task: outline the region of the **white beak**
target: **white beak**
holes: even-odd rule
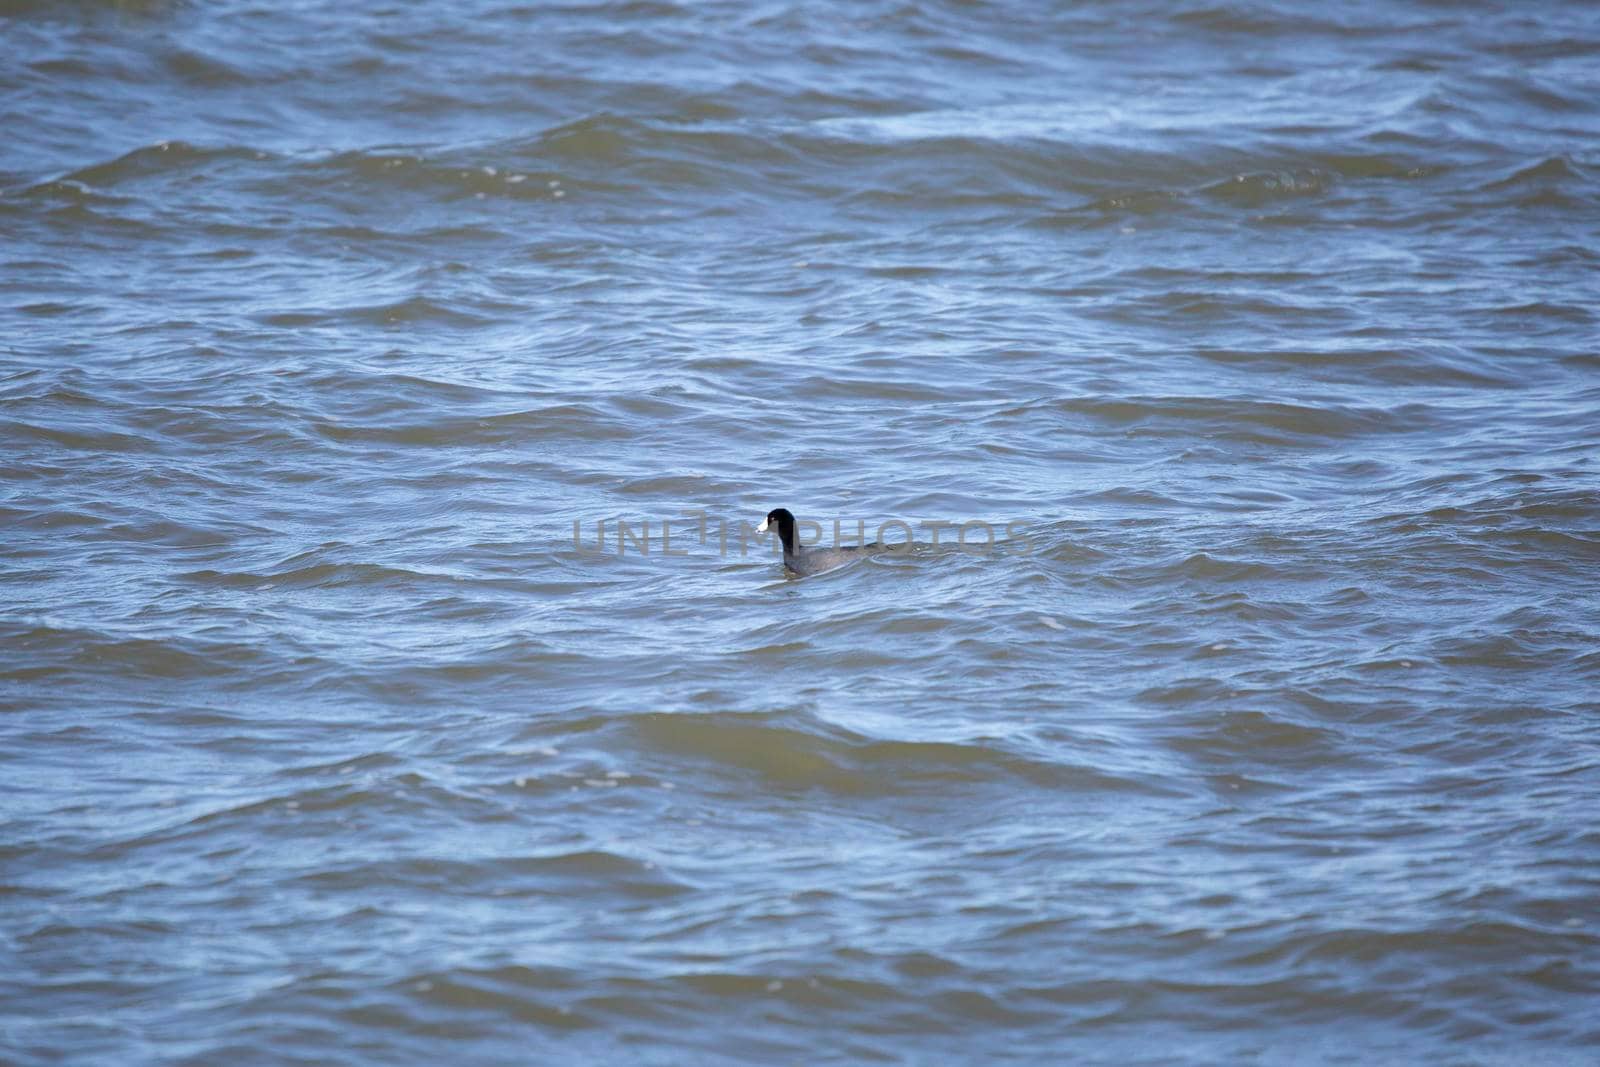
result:
[[[756,531],[759,534],[763,534],[768,531],[769,524],[769,520],[764,517],[763,521]]]

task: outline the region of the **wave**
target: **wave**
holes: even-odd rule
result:
[[[628,716],[614,725],[651,756],[694,759],[737,773],[754,775],[771,787],[788,790],[818,788],[837,793],[875,795],[967,784],[1000,784],[1012,779],[1071,792],[1165,793],[1167,788],[1157,780],[1136,774],[1122,775],[1052,756],[1030,754],[988,742],[919,741],[876,739],[838,726],[809,722],[802,725],[784,714],[719,712],[699,714],[658,713]]]

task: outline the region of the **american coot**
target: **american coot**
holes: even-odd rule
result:
[[[798,541],[795,518],[787,509],[779,508],[769,512],[763,522],[757,529],[757,533],[764,533],[772,526],[776,525],[783,548],[784,565],[790,571],[799,576],[813,575],[861,558],[865,554],[880,547],[876,542],[867,545],[838,547],[829,549],[802,546]]]

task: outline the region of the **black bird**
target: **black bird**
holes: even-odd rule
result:
[[[832,569],[857,559],[880,547],[876,542],[867,545],[838,547],[829,549],[803,546],[798,541],[795,518],[788,509],[778,508],[769,512],[763,522],[757,529],[757,533],[764,533],[775,524],[783,548],[784,566],[791,572],[800,576],[808,576]]]

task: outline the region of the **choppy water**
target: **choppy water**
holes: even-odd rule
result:
[[[1600,7],[1571,4],[963,3],[7,3],[0,4],[0,816],[0,1058],[19,1064],[581,1062],[1586,1063],[1600,1042],[1599,713]],[[737,532],[779,505],[824,525],[916,524],[917,548],[798,582]],[[1001,543],[990,554],[933,543],[930,521],[991,524]]]

